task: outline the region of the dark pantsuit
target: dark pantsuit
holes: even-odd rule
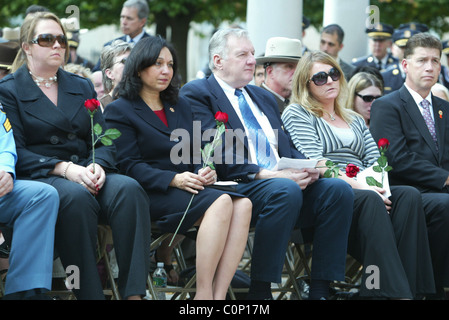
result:
[[[96,253],[97,227],[98,223],[110,224],[112,231],[115,251],[120,272],[118,285],[121,296],[125,298],[131,295],[145,295],[145,285],[149,270],[150,226],[148,197],[136,181],[126,176],[115,174],[108,174],[104,186],[96,197],[92,196],[84,187],[76,183],[60,178],[53,177],[40,180],[51,184],[56,188],[60,196],[60,208],[56,227],[55,246],[65,269],[69,265],[79,266],[80,274],[80,288],[74,290],[77,299],[100,299],[104,298],[96,264]]]

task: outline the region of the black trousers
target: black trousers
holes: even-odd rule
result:
[[[445,287],[449,287],[449,194],[445,193],[422,193],[422,200],[426,216],[429,240],[436,286],[441,288]]]
[[[133,295],[146,295],[146,282],[149,270],[150,241],[151,229],[148,197],[142,188],[135,180],[123,175],[115,174],[107,174],[106,182],[96,197],[92,196],[82,185],[57,177],[39,179],[54,186],[59,193],[60,203],[55,235],[55,247],[65,269],[71,265],[78,267],[80,274],[80,288],[73,290],[78,300],[95,300],[104,299],[103,291],[96,264],[97,225],[100,223],[109,224],[113,233],[113,241],[119,269],[118,286],[122,299]]]
[[[349,237],[348,252],[363,264],[363,274],[360,293],[361,297],[413,298],[420,294],[430,294],[435,292],[434,280],[424,211],[419,190],[408,186],[391,186],[391,193],[392,208],[389,215],[382,200],[375,192],[367,190],[354,190],[354,210],[353,221]],[[367,278],[373,274],[371,270],[366,268],[372,266],[378,267],[379,287],[375,288],[366,285]]]

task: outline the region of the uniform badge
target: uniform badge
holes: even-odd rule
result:
[[[399,74],[399,70],[398,69],[394,69],[392,72],[394,76],[395,74],[395,76]]]

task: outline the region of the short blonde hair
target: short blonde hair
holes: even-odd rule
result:
[[[344,77],[344,73],[336,60],[326,53],[321,51],[309,51],[300,59],[293,77],[291,103],[297,103],[313,114],[318,117],[322,117],[324,113],[321,103],[312,95],[309,89],[310,71],[315,63],[321,63],[329,65],[338,70],[341,75],[340,80],[340,91],[335,102],[335,113],[344,119],[348,123],[352,122],[354,118],[354,113],[346,108],[345,107],[347,92],[347,83]]]

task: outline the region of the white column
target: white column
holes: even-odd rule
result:
[[[362,56],[368,54],[368,39],[365,31],[367,26],[370,22],[369,15],[366,11],[370,4],[370,0],[325,0],[324,7],[323,26],[336,23],[341,26],[345,33],[345,37],[343,42],[344,47],[339,54],[340,57],[347,62],[351,62],[352,58]]]
[[[247,0],[247,28],[248,32],[256,51],[256,57],[264,53],[267,40],[272,37],[284,37],[301,39],[302,33],[302,6],[303,0]]]

